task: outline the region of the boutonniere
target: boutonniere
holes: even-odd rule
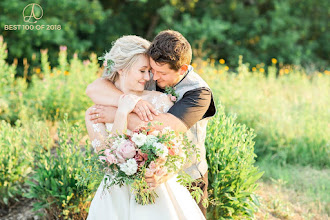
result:
[[[111,60],[109,52],[107,53],[105,53],[102,57],[98,57],[98,61],[99,60],[103,61],[103,65],[105,68],[107,73],[109,74],[111,69],[114,64],[114,62],[115,61]]]
[[[169,96],[170,100],[174,103],[178,100],[179,95],[177,93],[176,95],[175,89],[174,87],[166,86],[165,89],[165,93]]]

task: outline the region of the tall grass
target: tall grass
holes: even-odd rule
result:
[[[226,71],[217,70],[214,68],[210,68],[203,71],[202,76],[211,86],[215,94],[216,100],[223,104],[228,112],[237,114],[238,122],[243,123],[254,129],[257,135],[256,142],[255,151],[259,157],[271,156],[271,160],[275,160],[284,164],[288,163],[293,164],[309,165],[320,168],[326,167],[330,167],[330,141],[329,137],[330,131],[330,76],[320,73],[310,76],[306,75],[303,69],[296,67],[286,69],[287,74],[281,75],[275,79],[276,66],[272,66],[268,67],[268,77],[263,73],[259,71],[249,71],[246,65],[241,63],[237,74]]]

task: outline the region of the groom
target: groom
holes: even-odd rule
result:
[[[192,162],[185,171],[194,179],[201,179],[205,182],[199,185],[204,193],[202,200],[207,197],[207,185],[208,187],[206,152],[204,143],[206,136],[206,130],[208,119],[214,115],[216,111],[211,90],[205,81],[196,73],[190,65],[192,57],[192,51],[189,42],[178,32],[171,30],[167,30],[161,32],[156,36],[147,52],[150,57],[150,64],[153,77],[146,87],[146,89],[164,92],[166,86],[174,87],[179,99],[175,103],[166,114],[158,114],[151,104],[146,101],[140,100],[133,111],[128,118],[128,129],[133,130],[140,126],[146,125],[149,120],[160,121],[162,124],[160,128],[168,126],[177,131],[186,132],[187,136],[199,150],[200,158],[192,157]],[[87,87],[86,93],[94,102],[102,105],[97,105],[87,111],[85,116],[97,123],[113,123],[113,114],[117,108],[112,106],[117,106],[119,97],[122,93],[111,82],[104,79],[97,79]],[[200,202],[199,207],[206,217],[206,209]],[[155,187],[163,182],[161,180],[155,180]]]

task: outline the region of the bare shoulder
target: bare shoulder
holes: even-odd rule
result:
[[[154,107],[162,112],[167,112],[167,111],[173,104],[167,94],[156,91],[146,91],[141,98],[151,103]]]
[[[166,94],[156,91],[146,91],[148,90],[144,91],[141,97],[144,100],[152,102],[150,101],[154,99],[156,98],[157,99],[163,98],[161,99],[168,97]]]

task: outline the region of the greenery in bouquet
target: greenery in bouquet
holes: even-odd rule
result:
[[[105,175],[104,182],[107,189],[114,185],[130,185],[131,191],[135,196],[136,202],[143,205],[155,203],[157,196],[156,192],[148,186],[144,176],[150,176],[155,175],[160,178],[166,175],[170,176],[179,173],[188,161],[192,154],[196,152],[195,146],[191,144],[185,136],[181,134],[177,134],[171,128],[167,127],[162,130],[155,130],[150,123],[148,125],[132,132],[121,135],[110,135],[105,144],[104,148],[99,151],[97,160],[99,161],[101,174]],[[179,182],[184,185],[189,185],[190,180],[188,176],[180,174],[179,177]]]

